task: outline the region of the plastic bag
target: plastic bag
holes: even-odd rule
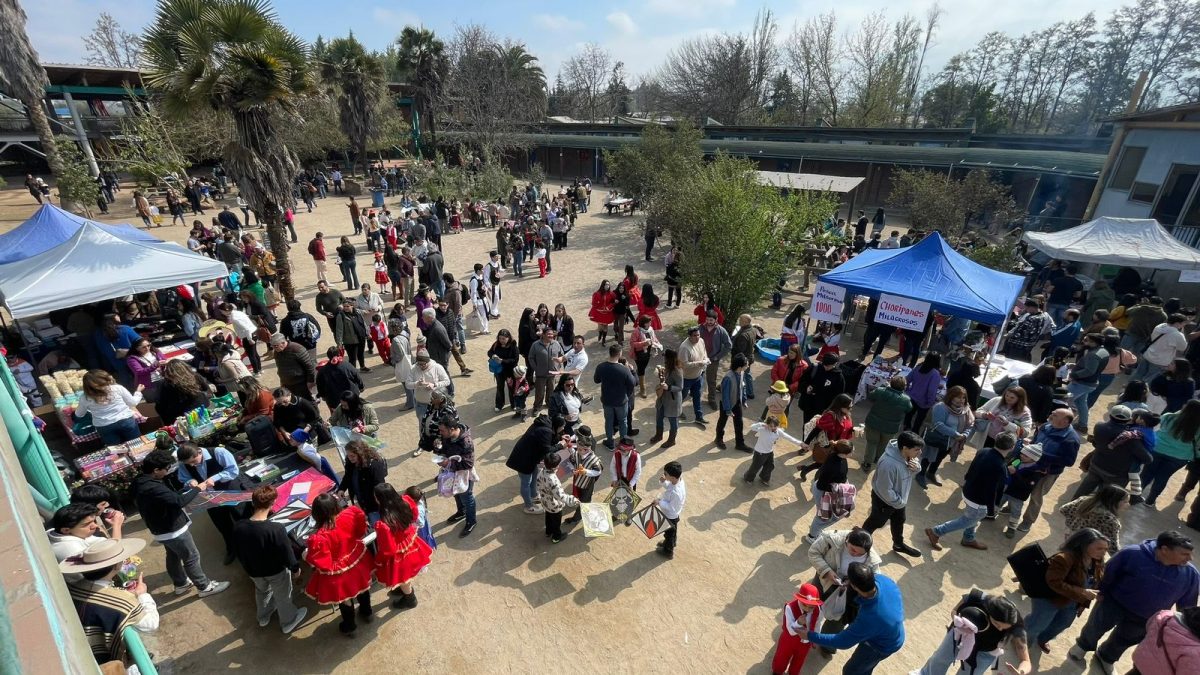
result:
[[[442,469],[439,473],[437,479],[437,486],[439,495],[446,497],[451,497],[456,494],[454,490],[455,486],[455,472],[448,469]]]
[[[847,586],[843,584],[838,587],[824,602],[821,608],[822,614],[825,620],[839,620],[845,613],[847,602]]]

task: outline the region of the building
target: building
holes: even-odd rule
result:
[[[1115,130],[1112,147],[1087,215],[1155,219],[1182,241],[1194,247],[1200,246],[1200,114],[1199,102],[1121,116],[1115,119]]]

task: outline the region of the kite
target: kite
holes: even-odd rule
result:
[[[229,506],[249,502],[252,495],[252,491],[201,491],[199,495],[185,506],[185,510],[190,513],[222,506]]]
[[[651,539],[667,529],[671,526],[664,513],[655,505],[652,505],[634,514],[630,519],[631,523],[644,533],[647,538]]]
[[[585,537],[611,537],[615,534],[612,518],[612,512],[609,505],[605,503],[580,503],[584,532]]]
[[[629,519],[642,499],[628,484],[622,481],[608,495],[603,501],[611,510],[613,523],[629,525]]]

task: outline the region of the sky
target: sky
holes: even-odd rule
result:
[[[921,20],[934,0],[614,0],[601,2],[509,0],[472,2],[457,0],[395,0],[389,3],[360,0],[344,5],[314,0],[272,0],[282,24],[306,40],[342,36],[351,31],[370,49],[384,49],[406,25],[421,24],[448,39],[457,26],[478,22],[499,35],[522,41],[539,59],[550,83],[564,62],[588,42],[597,42],[625,64],[632,87],[637,75],[651,73],[680,41],[709,33],[748,31],[757,12],[766,6],[778,17],[780,42],[785,42],[795,22],[834,10],[843,29],[852,30],[865,16],[882,11],[892,21],[908,13]],[[927,59],[927,72],[940,68],[952,55],[969,49],[990,30],[1014,35],[1043,28],[1061,20],[1073,20],[1093,10],[1100,23],[1114,9],[1133,0],[1002,0],[942,0],[943,17]],[[43,62],[82,63],[86,53],[82,41],[101,12],[108,11],[127,31],[138,32],[153,20],[155,0],[20,0],[29,18],[28,33]]]

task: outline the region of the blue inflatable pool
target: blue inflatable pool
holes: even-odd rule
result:
[[[782,341],[777,338],[764,338],[757,341],[756,346],[756,350],[761,358],[767,362],[773,364],[780,358],[781,354],[780,350]]]

